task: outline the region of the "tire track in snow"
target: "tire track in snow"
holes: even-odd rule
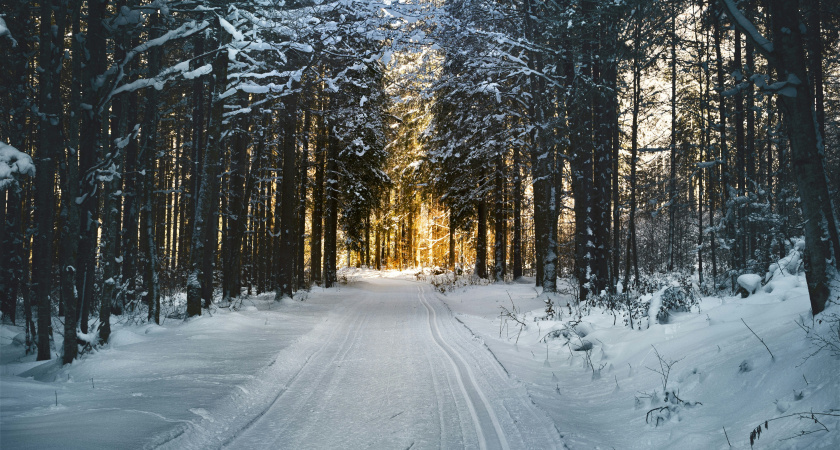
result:
[[[483,382],[484,389],[493,400],[500,417],[500,423],[504,428],[508,440],[514,448],[568,448],[555,424],[537,404],[526,387],[514,379],[481,336],[477,334],[463,321],[455,315],[447,303],[436,292],[431,293],[455,320],[440,323],[445,326],[449,325],[449,333],[461,334],[462,329],[467,332],[462,338],[449,341],[463,357],[471,357],[472,364],[467,366],[478,371],[476,379]],[[474,345],[476,340],[481,345]],[[460,326],[456,326],[456,321]]]
[[[495,413],[484,393],[479,387],[474,375],[468,364],[460,354],[445,342],[439,330],[437,313],[426,298],[422,285],[418,290],[418,298],[427,310],[427,316],[431,334],[436,344],[445,355],[451,364],[459,384],[460,389],[467,403],[479,440],[480,449],[510,449],[509,444]],[[492,426],[488,425],[489,421]]]
[[[368,319],[369,313],[362,314],[357,312],[354,316],[348,317],[342,321],[342,327],[335,327],[329,338],[325,340],[323,346],[314,354],[309,357],[304,365],[286,385],[268,407],[224,443],[222,448],[242,448],[237,442],[252,428],[272,416],[273,409],[277,406],[281,397],[290,390],[297,390],[305,393],[302,397],[295,399],[292,405],[283,405],[283,410],[278,415],[281,423],[276,435],[282,435],[292,423],[292,419],[297,415],[288,411],[298,411],[304,405],[317,393],[323,393],[324,389],[319,388],[325,383],[330,383],[335,375],[335,371],[323,371],[317,376],[311,378],[307,377],[300,378],[301,373],[318,365],[317,360],[323,357],[328,359],[329,355],[322,355],[340,329],[344,333],[344,338],[327,365],[329,368],[338,362],[342,362],[358,341],[364,324]],[[297,387],[299,381],[305,385]]]

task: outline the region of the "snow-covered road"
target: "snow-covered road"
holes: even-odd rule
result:
[[[562,442],[552,422],[534,406],[525,389],[510,379],[486,347],[457,321],[428,285],[380,278],[357,282],[343,303],[326,322],[329,326],[317,327],[306,337],[321,343],[297,372],[280,387],[272,402],[240,427],[232,426],[226,436],[216,436],[224,448],[260,448],[381,448],[396,449],[419,448],[562,448]],[[186,433],[164,445],[173,448],[203,446],[210,443],[198,438],[202,433]]]

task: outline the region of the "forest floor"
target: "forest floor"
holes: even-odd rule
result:
[[[750,448],[750,433],[762,425],[755,448],[840,448],[840,358],[827,349],[807,359],[818,347],[794,321],[816,328],[812,336],[828,336],[832,322],[811,323],[804,277],[791,276],[750,297],[704,297],[692,312],[674,313],[667,324],[650,323],[635,331],[622,324],[622,317],[594,310],[581,317],[564,305],[557,320],[533,320],[544,315],[544,299],[531,284],[517,283],[459,287],[441,295],[429,282],[417,281],[411,272],[345,271],[348,283],[332,290],[317,289],[277,303],[271,294],[247,298],[237,310],[219,309],[187,322],[169,318],[160,325],[116,323],[110,344],[67,366],[34,361],[34,355],[23,356],[18,327],[0,326],[0,448],[34,448],[438,448]],[[668,373],[667,387],[658,372]],[[835,304],[826,313],[840,313]]]

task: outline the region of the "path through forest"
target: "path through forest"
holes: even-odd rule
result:
[[[515,385],[489,351],[460,324],[427,284],[378,278],[359,282],[344,300],[342,310],[329,317],[330,326],[313,329],[309,337],[320,343],[299,371],[277,388],[278,392],[266,409],[257,412],[240,428],[234,425],[225,436],[217,436],[226,448],[488,448],[562,448],[559,435],[545,414],[534,406],[524,389]],[[203,433],[186,433],[165,445],[172,448],[203,447],[208,443]]]

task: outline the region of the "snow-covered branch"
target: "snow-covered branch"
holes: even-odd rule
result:
[[[733,0],[721,0],[724,7],[730,16],[735,27],[745,34],[748,39],[752,41],[758,51],[768,58],[772,56],[774,49],[772,42],[767,39],[759,32],[751,21],[744,16],[734,3]]]

